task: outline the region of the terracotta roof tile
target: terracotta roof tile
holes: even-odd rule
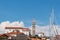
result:
[[[5,27],[5,29],[27,29],[29,28],[17,27]]]
[[[6,33],[7,36],[11,36],[11,34],[24,34],[21,32],[9,32],[11,33]]]

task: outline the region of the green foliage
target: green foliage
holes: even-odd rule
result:
[[[7,40],[9,38],[5,36],[1,36],[0,39],[1,40]]]

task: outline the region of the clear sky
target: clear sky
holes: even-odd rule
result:
[[[23,21],[24,22],[26,26],[30,26],[33,18],[35,18],[38,25],[48,25],[49,24],[49,20],[51,12],[52,7],[53,8],[55,12],[55,21],[57,25],[60,25],[60,0],[0,0],[0,22],[7,21],[13,22],[14,21]]]

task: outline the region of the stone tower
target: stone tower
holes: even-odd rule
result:
[[[33,19],[32,24],[32,36],[35,36],[35,32],[36,28],[35,30],[36,26],[36,22],[35,19]]]

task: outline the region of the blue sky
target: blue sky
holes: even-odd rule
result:
[[[57,25],[60,25],[60,0],[0,0],[0,22],[7,21],[13,22],[14,21],[23,21],[24,22],[26,26],[30,26],[32,22],[32,19],[35,18],[38,25],[48,25],[49,24],[49,20],[52,9],[53,8],[55,12],[55,21]]]

